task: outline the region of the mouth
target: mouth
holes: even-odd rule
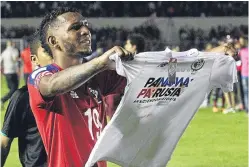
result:
[[[80,40],[80,44],[88,46],[91,46],[91,40],[89,38],[88,40],[84,39],[85,40]]]

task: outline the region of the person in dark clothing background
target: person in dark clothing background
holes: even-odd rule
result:
[[[47,167],[47,157],[45,149],[40,135],[37,127],[36,122],[30,107],[29,100],[29,95],[28,91],[27,86],[23,86],[23,87],[15,91],[15,92],[11,98],[5,115],[3,124],[1,132],[1,166],[4,166],[6,160],[11,146],[11,144],[14,138],[18,138],[19,156],[22,166],[27,167]],[[32,36],[30,41],[31,55],[30,59],[32,60],[33,69],[37,68],[37,66],[44,66],[48,64],[52,63],[52,58],[46,54],[40,44],[39,39],[38,32]]]

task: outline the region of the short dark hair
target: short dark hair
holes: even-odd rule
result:
[[[51,56],[52,56],[52,52],[48,44],[46,38],[49,25],[59,16],[65,13],[71,12],[75,12],[79,13],[81,12],[77,9],[72,8],[68,7],[60,7],[52,11],[44,16],[42,21],[40,25],[40,32],[39,30],[41,45],[43,49]]]
[[[37,55],[38,48],[42,45],[41,44],[39,34],[39,30],[36,31],[36,32],[29,37],[27,39],[28,44],[29,42],[30,50],[32,55]]]
[[[133,34],[129,36],[128,39],[132,45],[136,45],[137,52],[140,53],[138,52],[143,52],[145,48],[145,40],[143,36],[139,34]]]

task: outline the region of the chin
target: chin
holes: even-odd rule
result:
[[[86,49],[79,51],[75,54],[77,57],[83,58],[88,56],[92,54],[92,52],[91,47],[90,49]]]

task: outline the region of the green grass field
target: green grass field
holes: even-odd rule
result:
[[[235,114],[230,114],[224,115],[221,113],[212,113],[210,108],[202,109],[197,113],[195,117],[191,122],[189,126],[179,142],[170,162],[169,161],[168,167],[248,167],[248,118],[244,112],[240,112]],[[11,149],[9,156],[5,165],[7,167],[17,167],[21,166],[18,157],[18,153],[17,140],[14,140]],[[7,92],[7,88],[6,83],[2,76],[2,83],[1,87],[2,95]],[[2,122],[5,111],[1,111],[1,126]],[[118,167],[113,164],[109,164],[108,167]],[[20,85],[24,85],[22,81]]]

